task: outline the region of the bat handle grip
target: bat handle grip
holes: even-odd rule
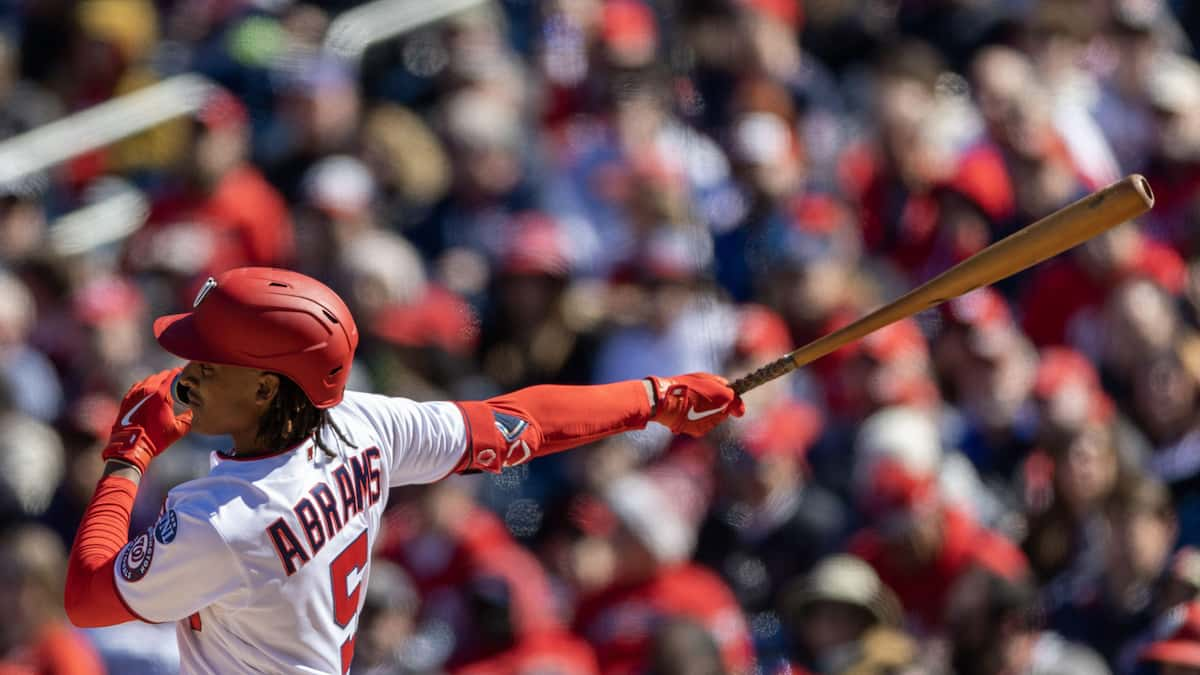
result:
[[[731,383],[730,386],[739,396],[771,380],[775,379],[793,371],[797,366],[789,354],[763,366]]]

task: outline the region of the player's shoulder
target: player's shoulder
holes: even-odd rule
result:
[[[347,390],[344,394],[343,399],[333,410],[335,414],[343,414],[357,416],[373,416],[417,405],[417,402],[407,398],[390,396],[381,394]]]
[[[178,523],[186,523],[200,531],[209,530],[213,537],[232,545],[241,532],[248,531],[246,525],[255,523],[265,517],[262,512],[270,509],[271,497],[261,485],[232,476],[209,476],[184,483],[170,490],[164,508],[164,513],[171,512]]]
[[[330,411],[336,423],[344,428],[364,425],[380,433],[388,433],[399,420],[406,420],[418,416],[418,409],[422,404],[411,399],[380,394],[354,391],[346,391],[342,401]]]
[[[198,515],[213,514],[220,510],[221,505],[232,497],[253,487],[252,483],[222,476],[209,476],[191,480],[174,487],[168,493],[167,504],[179,511],[185,511]]]

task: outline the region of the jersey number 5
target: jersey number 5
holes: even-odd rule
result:
[[[339,627],[344,629],[349,627],[357,614],[369,553],[366,530],[364,531],[339,554],[331,563],[330,567],[334,614],[335,621]],[[351,634],[341,646],[342,675],[346,675],[349,671],[352,660],[355,642],[355,632]],[[357,569],[358,579],[351,590],[349,577]]]

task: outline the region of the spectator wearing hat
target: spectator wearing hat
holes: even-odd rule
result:
[[[296,212],[296,236],[299,244],[297,264],[308,273],[320,278],[335,278],[338,273],[335,264],[354,240],[381,227],[376,214],[377,183],[368,166],[354,155],[341,154],[324,157],[312,164],[304,173],[300,182],[301,199]],[[410,259],[405,261],[408,268],[413,269]],[[411,257],[416,257],[416,251],[412,251]]]
[[[1163,52],[1151,62],[1144,85],[1153,121],[1153,146],[1143,170],[1155,191],[1156,207],[1145,221],[1155,234],[1185,255],[1195,255],[1198,243],[1193,229],[1195,207],[1200,196],[1200,112],[1200,64],[1192,57],[1172,52]]]
[[[788,92],[775,82],[750,78],[735,91],[728,143],[734,183],[738,192],[737,206],[740,211],[736,224],[716,231],[716,253],[718,280],[739,300],[750,298],[759,267],[772,259],[779,228],[787,228],[794,218],[791,204],[804,198],[805,151],[796,126],[796,112]],[[832,217],[844,216],[844,212],[831,212]]]
[[[326,254],[335,265],[331,276],[354,315],[365,324],[373,324],[380,313],[393,306],[411,304],[420,300],[430,288],[421,256],[410,243],[398,234],[372,227],[350,236],[332,249],[326,249]]]
[[[436,400],[455,396],[454,392],[471,383],[467,376],[473,364],[472,357],[479,340],[479,323],[474,309],[458,294],[438,285],[429,285],[422,294],[409,302],[395,303],[381,308],[369,329],[377,347],[370,356],[381,390],[392,395],[402,395],[419,400]]]
[[[961,416],[956,420],[953,444],[969,457],[983,475],[1005,481],[1010,480],[1036,440],[1037,421],[1032,396],[1038,355],[1016,326],[1004,297],[990,287],[954,299],[942,306],[942,321],[932,349],[939,378]]]
[[[537,208],[539,190],[531,182],[531,173],[536,167],[530,165],[526,144],[527,129],[518,102],[496,92],[477,87],[466,87],[446,97],[439,111],[440,128],[451,163],[450,189],[423,218],[404,232],[425,255],[434,258],[455,247],[465,247],[485,254],[496,233],[502,231],[511,214]]]
[[[873,332],[861,340],[842,348],[825,358],[825,372],[817,368],[823,387],[827,432],[807,457],[816,481],[850,498],[852,492],[850,482],[855,457],[843,449],[848,445],[852,445],[862,423],[873,414],[890,406],[920,408],[934,415],[940,403],[940,395],[933,378],[927,341],[916,322],[906,319]]]
[[[873,413],[887,406],[902,405],[932,409],[941,401],[934,379],[928,342],[915,320],[904,319],[872,333],[833,354],[833,364],[837,369],[826,382],[826,403],[836,418],[844,424],[856,425]]]
[[[595,318],[588,317],[584,308],[571,308],[567,291],[571,283],[572,263],[567,231],[552,217],[540,211],[515,215],[510,236],[498,258],[490,296],[494,299],[484,323],[479,354],[483,370],[500,390],[510,390],[538,383],[578,384],[588,382],[592,372],[591,356],[597,344],[588,324]]]
[[[937,184],[932,191],[933,207],[936,212],[934,231],[923,263],[916,271],[915,281],[923,281],[931,278],[980,251],[993,241],[1001,238],[1013,230],[1015,200],[1007,171],[1002,159],[993,147],[979,146],[966,152],[950,177]]]
[[[750,617],[772,610],[779,593],[789,580],[808,571],[819,558],[836,550],[848,530],[847,515],[838,499],[825,488],[809,480],[805,455],[823,429],[821,414],[810,405],[793,401],[777,403],[736,428],[736,446],[726,446],[718,454],[718,497],[701,525],[695,559],[716,571],[725,579]]]
[[[602,674],[610,675],[640,673],[651,663],[651,640],[659,624],[673,616],[688,618],[702,625],[718,646],[727,673],[749,673],[753,666],[753,650],[745,620],[729,588],[710,570],[687,561],[695,545],[695,525],[662,487],[646,475],[630,474],[611,482],[604,490],[603,501],[616,523],[601,540],[584,540],[590,556],[601,556],[608,560],[602,578],[579,601],[573,629],[595,648]]]
[[[1051,347],[1040,350],[1038,368],[1033,391],[1038,420],[1038,438],[1043,447],[1060,447],[1081,432],[1090,424],[1120,423],[1115,405],[1101,385],[1100,377],[1091,361],[1078,351],[1063,347]],[[1118,426],[1118,441],[1122,438]]]
[[[753,229],[741,228],[723,238],[725,247],[730,237],[743,237],[747,240],[741,245],[747,264],[759,264],[755,277],[758,293],[766,304],[780,313],[787,322],[797,345],[814,339],[836,322],[857,313],[866,300],[870,289],[854,276],[854,270],[862,261],[862,243],[849,207],[835,196],[821,194],[808,194],[789,200],[761,226],[763,232],[758,236]],[[722,271],[730,266],[722,263]]]
[[[387,214],[394,228],[402,232],[421,220],[436,203],[442,199],[450,188],[451,164],[445,148],[440,139],[415,111],[390,103],[375,105],[366,115],[361,133],[361,158],[377,179],[382,213]]]
[[[134,271],[159,271],[181,279],[203,278],[231,268],[248,265],[288,266],[294,257],[293,223],[281,195],[249,160],[249,120],[245,105],[231,94],[222,90],[213,93],[196,115],[191,141],[184,156],[184,162],[153,202],[147,225],[131,239],[125,253],[125,264]]]
[[[365,387],[387,392],[402,392],[411,397],[425,399],[436,396],[435,391],[446,391],[448,373],[460,372],[462,366],[454,362],[470,351],[476,333],[471,310],[455,295],[429,282],[420,256],[413,246],[398,234],[371,226],[326,249],[322,258],[331,263],[330,277],[361,325],[366,326],[358,354],[364,367],[350,375]]]
[[[854,490],[855,503],[868,525],[852,537],[847,550],[870,564],[887,586],[896,592],[908,617],[922,634],[942,628],[943,614],[949,586],[974,563],[987,559],[988,563],[1021,570],[1027,565],[1022,554],[1006,537],[981,525],[975,513],[982,511],[977,504],[986,498],[986,489],[956,464],[944,462],[937,432],[927,413],[905,408],[887,408],[866,421],[855,445]]]
[[[903,632],[901,608],[893,593],[882,582],[871,567],[854,556],[840,554],[823,558],[810,573],[795,580],[780,598],[782,616],[793,645],[790,670],[776,671],[810,673],[817,675],[882,675],[903,670],[918,661],[917,643]]]
[[[843,448],[853,445],[860,424],[871,415],[889,406],[919,407],[933,415],[941,400],[930,367],[929,347],[916,321],[905,319],[881,329],[823,358],[827,370],[814,369],[821,378],[823,403],[826,408],[826,432],[808,455],[809,465],[817,483],[825,485],[852,501],[851,476],[855,458]]]
[[[731,329],[713,328],[734,326],[733,309],[719,299],[711,282],[712,243],[708,233],[693,226],[656,228],[650,234],[635,263],[618,277],[612,295],[612,329],[604,338],[597,352],[593,381],[606,382],[624,379],[632,372],[686,372],[697,369],[718,370],[724,355],[730,352],[735,338]]]
[[[146,319],[146,302],[140,288],[124,277],[113,275],[102,275],[85,281],[72,295],[73,319],[83,328],[82,343],[70,366],[73,373],[72,382],[78,388],[72,393],[76,396],[92,393],[107,394],[119,393],[143,371],[144,347],[143,331]]]
[[[1003,566],[993,559],[980,558],[953,581],[947,604],[945,623],[951,643],[950,670],[958,675],[1001,675],[1007,673],[1028,673],[1032,675],[1108,675],[1111,671],[1097,653],[1083,645],[1069,641],[1054,632],[1043,629],[1039,624],[1036,588],[1023,567]]]
[[[1008,303],[1003,296],[992,287],[984,287],[950,300],[939,307],[939,319],[931,343],[931,354],[939,388],[949,402],[957,402],[961,398],[956,385],[963,371],[969,369],[970,341],[977,336],[977,331],[1012,325],[1013,319]]]

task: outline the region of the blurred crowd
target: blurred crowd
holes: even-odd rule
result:
[[[125,387],[172,362],[150,336],[153,317],[186,307],[207,275],[239,265],[282,265],[320,278],[346,297],[363,335],[350,387],[422,400],[477,399],[537,383],[584,384],[703,370],[736,377],[850,320],[1043,215],[1133,171],[1146,175],[1158,199],[1153,212],[1025,273],[894,325],[746,395],[748,414],[698,441],[649,428],[507,471],[394,490],[361,615],[353,673],[498,675],[524,673],[843,675],[1197,675],[1200,661],[1200,236],[1200,2],[1159,0],[492,0],[381,42],[353,60],[322,47],[332,21],[356,4],[346,0],[31,0],[0,4],[0,140],[184,72],[221,85],[196,112],[0,186],[0,673],[174,673],[174,627],[137,624],[77,632],[60,612],[64,558],[101,467],[99,453]],[[207,472],[208,453],[229,441],[191,435],[166,454],[142,483],[133,528],[149,527],[169,487]]]

